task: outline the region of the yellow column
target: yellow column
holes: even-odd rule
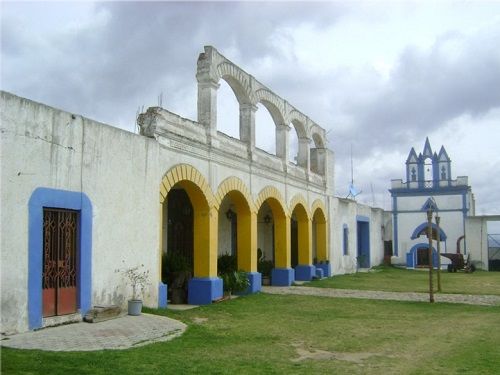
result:
[[[317,257],[319,261],[322,261],[327,260],[327,237],[326,222],[316,222],[316,237]]]
[[[299,248],[298,255],[298,265],[312,265],[312,222],[307,219],[298,221],[298,244]]]
[[[275,218],[275,225],[274,229],[275,233],[275,268],[290,268],[291,260],[290,234],[291,228],[290,223],[290,219],[284,215],[280,216],[276,215]]]
[[[237,227],[238,235],[237,233],[238,261],[238,269],[248,272],[257,272],[257,214],[253,212],[247,212],[238,214],[237,223]]]

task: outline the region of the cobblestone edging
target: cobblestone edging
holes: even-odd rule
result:
[[[390,292],[376,291],[356,290],[325,288],[307,287],[303,286],[275,287],[263,286],[261,291],[271,294],[282,294],[304,295],[319,296],[335,298],[351,298],[368,299],[387,300],[406,301],[429,302],[429,297],[428,293],[402,292]],[[435,302],[459,303],[466,304],[492,306],[500,306],[500,296],[492,295],[474,295],[448,294],[436,293],[434,296]]]

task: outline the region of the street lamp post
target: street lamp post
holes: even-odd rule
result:
[[[430,205],[427,209],[427,214],[428,226],[427,230],[428,242],[428,247],[429,269],[429,301],[430,303],[434,303],[433,285],[433,277],[432,273],[433,273],[432,250],[432,217],[433,213],[432,208]]]

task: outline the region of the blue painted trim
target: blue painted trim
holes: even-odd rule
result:
[[[304,281],[311,281],[315,274],[315,266],[309,265],[297,265],[295,268],[295,280]]]
[[[417,261],[417,249],[420,248],[424,248],[428,249],[430,244],[426,243],[419,243],[415,245],[414,245],[406,255],[407,261],[407,268],[414,268],[418,265],[416,263]],[[438,255],[436,250],[433,246],[432,249],[432,256],[433,268],[437,268],[438,260]]]
[[[168,303],[167,300],[167,295],[168,291],[167,284],[165,284],[161,282],[159,282],[158,289],[158,307],[161,308],[166,308]]]
[[[236,294],[243,295],[256,293],[261,291],[262,283],[262,277],[261,273],[257,272],[248,272],[247,274],[249,282],[249,286],[246,291]]]
[[[422,182],[422,186],[418,188],[412,188],[408,187],[404,188],[393,188],[388,190],[392,196],[406,196],[435,195],[449,195],[465,193],[469,191],[469,186],[465,185],[455,186],[448,186],[440,187],[424,188],[423,185],[424,181],[418,181]]]
[[[324,277],[324,273],[322,268],[316,268],[315,273],[315,278],[322,279]]]
[[[364,256],[363,264],[357,264],[361,268],[369,268],[371,264],[370,247],[370,225],[368,220],[365,221],[363,216],[357,216],[357,256]]]
[[[370,222],[369,217],[360,215],[356,215],[356,220],[359,222]]]
[[[323,276],[326,277],[330,277],[332,276],[332,272],[331,263],[325,264],[326,263],[321,263],[319,264],[315,264],[316,269],[321,269],[323,272]]]
[[[429,223],[425,222],[423,223],[422,223],[417,227],[416,227],[411,236],[411,238],[412,240],[417,238],[419,237],[418,234],[422,232],[422,230],[426,229]],[[442,227],[438,228],[440,229],[439,234],[440,232],[440,237],[441,241],[446,241],[447,237],[445,232],[443,231]],[[434,223],[431,224],[431,225],[433,229],[437,230],[437,225]]]
[[[343,242],[343,255],[348,255],[349,251],[349,239],[348,241],[349,235],[349,230],[347,224],[343,224],[343,230],[342,234]]]
[[[275,268],[272,270],[271,279],[271,284],[274,286],[290,286],[293,282],[295,278],[295,273],[294,269],[290,268]]]
[[[188,303],[192,305],[205,305],[210,304],[214,301],[222,298],[223,294],[223,283],[222,279],[218,278],[193,278],[189,280],[188,287]]]
[[[77,307],[83,317],[91,307],[92,281],[92,205],[90,200],[84,193],[45,188],[38,188],[33,191],[28,204],[28,213],[29,219],[28,228],[28,322],[30,330],[42,327],[43,319],[42,292],[43,254],[43,208],[55,208],[79,211],[78,220],[78,227],[79,253],[77,275]]]

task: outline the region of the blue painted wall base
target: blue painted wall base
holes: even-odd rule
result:
[[[262,281],[262,277],[261,273],[257,272],[248,272],[247,274],[250,285],[249,286],[244,292],[237,293],[238,295],[242,295],[256,293],[261,291]]]
[[[290,268],[275,268],[272,270],[271,279],[271,284],[274,286],[290,286],[293,282],[295,279],[295,270]]]
[[[166,308],[168,303],[167,300],[167,290],[168,292],[167,284],[165,284],[161,282],[159,282],[158,291],[158,308]]]
[[[310,281],[315,275],[315,266],[311,265],[297,265],[295,268],[295,280],[304,281]]]
[[[315,264],[316,268],[319,268],[323,270],[323,276],[326,277],[331,277],[332,275],[331,265],[330,263],[326,264],[327,263],[322,263],[320,264]]]
[[[315,278],[320,279],[322,279],[324,276],[323,269],[319,268],[316,268],[315,273]]]
[[[223,284],[222,279],[218,278],[192,278],[188,284],[188,304],[195,305],[204,305],[211,304],[215,300],[222,298],[223,294]]]

